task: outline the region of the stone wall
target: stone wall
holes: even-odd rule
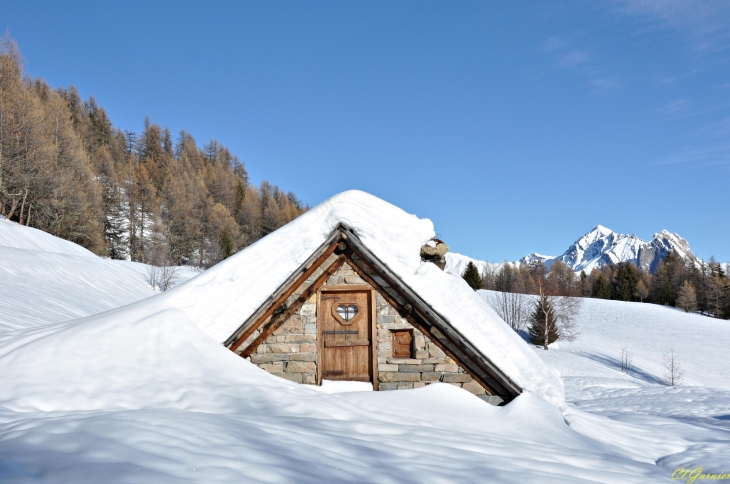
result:
[[[298,313],[291,317],[262,343],[250,357],[250,361],[268,372],[280,377],[299,383],[316,384],[317,366],[316,294],[304,304]]]
[[[476,395],[484,395],[485,391],[483,387],[472,379],[469,375],[432,342],[400,316],[397,312],[379,293],[377,299],[377,345],[379,390],[390,390],[418,388],[436,382],[448,383],[462,388]],[[393,358],[392,330],[411,330],[413,338],[412,358]]]
[[[485,395],[484,389],[461,368],[420,332],[399,316],[397,312],[379,293],[376,299],[378,382],[380,390],[390,390],[419,388],[435,382],[442,382],[461,387],[477,395]],[[277,376],[300,383],[317,384],[317,357],[316,294],[304,304],[300,310],[266,339],[249,358],[252,363]],[[393,358],[392,330],[410,330],[413,336],[412,358]],[[350,265],[344,264],[324,285],[367,284]],[[292,297],[294,299],[324,271],[319,268]],[[244,348],[257,336],[258,332],[240,347]],[[334,260],[334,256],[322,265],[327,268]]]

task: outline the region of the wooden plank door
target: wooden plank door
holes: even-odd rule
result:
[[[320,295],[320,303],[318,309],[320,379],[372,382],[373,369],[372,352],[372,319],[371,302],[372,294],[370,290],[334,291],[321,290]]]

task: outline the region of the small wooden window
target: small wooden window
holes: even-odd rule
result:
[[[398,330],[396,331],[392,331],[393,341],[393,358],[412,358],[412,341],[413,339],[411,330]]]

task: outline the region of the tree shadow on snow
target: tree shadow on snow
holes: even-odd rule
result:
[[[588,358],[617,371],[621,372],[621,361],[618,359],[594,354],[590,354],[581,352],[581,356]],[[632,365],[627,374],[631,376],[647,383],[662,384],[662,380],[658,377],[639,368]]]

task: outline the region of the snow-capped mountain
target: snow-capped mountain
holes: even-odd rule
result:
[[[552,263],[555,258],[554,256],[550,256],[544,255],[534,252],[527,255],[515,262],[513,264],[522,265],[529,265],[538,262],[542,262],[548,264]]]
[[[446,260],[445,272],[458,275],[463,274],[469,262],[474,263],[482,275],[487,267],[491,267],[498,268],[502,263],[492,263],[485,261],[480,261],[458,253],[447,252],[445,256]]]
[[[699,264],[699,259],[692,253],[688,242],[676,233],[671,233],[665,230],[655,234],[649,242],[644,241],[635,235],[629,235],[617,233],[601,225],[598,225],[574,243],[561,256],[548,256],[535,253],[530,254],[512,263],[516,265],[530,264],[539,261],[543,262],[549,267],[555,260],[560,260],[578,273],[582,271],[588,273],[594,269],[599,269],[608,264],[616,264],[622,262],[632,262],[647,271],[654,272],[660,260],[665,259],[670,250]],[[483,270],[487,263],[469,258],[460,254],[446,253],[446,271],[456,274],[461,274],[469,260],[473,260],[479,269]]]
[[[698,258],[691,252],[688,242],[676,233],[671,233],[665,230],[660,233],[655,233],[650,241],[646,242],[634,235],[619,234],[605,227],[598,225],[568,248],[564,254],[552,260],[560,260],[577,272],[584,271],[589,272],[594,269],[599,269],[605,265],[623,262],[631,262],[653,273],[659,262],[665,258],[669,252],[673,251],[683,257],[699,262]]]

